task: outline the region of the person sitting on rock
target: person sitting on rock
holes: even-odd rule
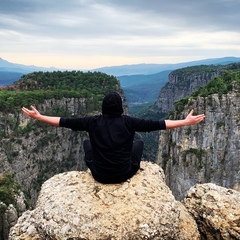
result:
[[[128,116],[123,114],[122,100],[120,95],[116,92],[109,92],[104,98],[102,102],[102,114],[96,116],[92,116],[75,118],[66,118],[42,115],[35,107],[31,106],[29,110],[23,106],[22,110],[27,116],[55,126],[65,127],[77,131],[87,131],[89,135],[89,140],[85,140],[83,144],[85,155],[85,161],[92,174],[93,178],[97,181],[103,183],[121,183],[134,176],[139,169],[143,150],[143,141],[134,141],[135,132],[146,132],[158,130],[170,129],[184,126],[197,124],[204,120],[205,116],[204,114],[193,116],[193,109],[184,120],[162,120],[158,121],[148,120]]]

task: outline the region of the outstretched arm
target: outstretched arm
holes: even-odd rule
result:
[[[203,120],[205,119],[205,115],[203,114],[198,115],[194,116],[193,115],[194,110],[191,110],[191,111],[184,120],[165,120],[166,128],[167,129],[171,129],[185,126],[198,124],[199,123]]]
[[[40,114],[36,108],[32,106],[29,107],[32,109],[28,109],[24,107],[23,106],[22,110],[24,113],[26,115],[31,118],[36,119],[43,122],[56,126],[59,126],[60,117],[56,117],[48,116]]]

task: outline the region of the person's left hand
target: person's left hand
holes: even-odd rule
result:
[[[201,114],[199,115],[193,116],[194,110],[192,109],[185,119],[185,120],[187,124],[185,125],[192,125],[197,124],[204,120],[205,118],[205,114]]]

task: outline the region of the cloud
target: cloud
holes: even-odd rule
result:
[[[239,30],[239,25],[237,21],[240,15],[238,10],[240,6],[240,2],[236,0],[204,0],[200,1],[184,0],[185,1],[172,0],[167,2],[165,1],[147,1],[141,0],[139,1],[121,1],[121,6],[126,6],[133,11],[139,11],[147,13],[148,12],[159,19],[164,18],[165,20],[170,19],[174,20],[177,24],[179,23],[184,24],[189,27],[194,26],[196,27],[207,28],[212,25],[219,29],[219,26],[225,28],[227,25],[227,29],[232,29]],[[107,1],[110,3],[111,1]]]
[[[183,61],[180,59],[193,60],[203,58],[240,54],[239,43],[240,27],[238,23],[240,4],[239,0],[210,0],[194,1],[186,0],[182,1],[176,0],[164,1],[158,0],[124,0],[120,1],[114,0],[71,0],[67,1],[61,0],[56,1],[42,0],[2,0],[0,11],[0,51],[3,58],[22,60],[22,63],[39,64],[43,65],[47,62],[53,66],[70,67],[90,67],[114,63],[118,64],[160,61],[168,60]],[[67,63],[61,59],[69,58]],[[45,55],[49,61],[43,61]]]

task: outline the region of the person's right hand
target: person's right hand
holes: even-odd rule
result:
[[[35,107],[31,106],[30,105],[31,110],[24,107],[22,107],[22,111],[25,112],[23,113],[29,117],[36,119],[39,119],[39,115],[40,117],[41,115],[37,109]]]

